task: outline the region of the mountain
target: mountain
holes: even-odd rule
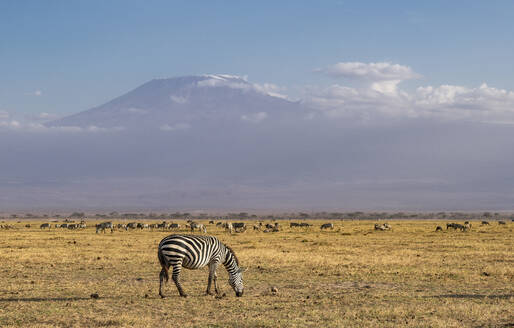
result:
[[[173,130],[187,129],[196,124],[210,124],[220,126],[220,124],[241,122],[258,123],[265,120],[280,120],[289,115],[300,115],[307,110],[297,103],[289,101],[279,95],[267,92],[261,87],[237,76],[219,74],[213,75],[189,76],[165,79],[154,79],[125,94],[97,107],[47,123],[47,126],[54,127],[60,126],[85,128],[90,127],[104,128],[151,129]]]

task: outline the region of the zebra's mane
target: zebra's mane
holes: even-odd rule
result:
[[[237,265],[239,266],[239,261],[235,253],[231,247],[227,245],[224,246],[230,251],[230,252],[233,256],[235,260]]]

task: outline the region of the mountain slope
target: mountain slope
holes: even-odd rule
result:
[[[204,75],[200,76],[190,76],[166,79],[157,79],[150,81],[131,91],[105,104],[64,118],[47,123],[47,126],[64,126],[112,128],[179,129],[186,129],[198,122],[217,122],[224,121],[228,122],[245,121],[251,123],[257,123],[269,119],[280,119],[290,114],[298,115],[305,111],[299,104],[267,93],[257,85],[252,84],[241,78],[227,75]]]

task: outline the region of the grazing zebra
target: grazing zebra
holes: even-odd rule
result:
[[[227,223],[223,223],[223,225],[222,225],[225,229],[227,231],[231,233],[232,234],[234,229],[232,223],[228,222]]]
[[[168,282],[169,276],[168,272],[171,265],[172,269],[172,278],[179,292],[180,296],[185,297],[187,296],[180,283],[179,277],[182,267],[189,269],[198,269],[209,264],[209,276],[206,294],[212,295],[211,290],[211,285],[213,281],[216,294],[219,294],[216,271],[218,264],[223,263],[229,274],[229,283],[238,297],[243,296],[243,284],[242,275],[243,269],[239,267],[239,262],[233,250],[229,247],[225,245],[214,236],[192,235],[170,235],[161,241],[158,248],[158,256],[162,269],[159,276],[160,280],[159,291],[159,295],[163,298],[165,297],[162,291],[162,285],[164,281]]]

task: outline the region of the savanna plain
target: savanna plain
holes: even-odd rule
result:
[[[237,299],[227,282],[228,276],[223,266],[218,267],[218,282],[224,296],[205,296],[208,269],[182,271],[182,284],[189,296],[181,299],[171,279],[164,289],[168,298],[161,299],[158,294],[160,266],[157,257],[157,246],[162,238],[176,232],[153,230],[116,231],[95,234],[94,221],[87,221],[88,228],[79,230],[56,229],[42,230],[38,226],[45,221],[10,222],[12,229],[0,230],[0,327],[330,327],[514,327],[514,223],[482,225],[475,220],[470,231],[446,230],[447,221],[419,220],[388,221],[393,230],[375,231],[373,221],[333,221],[334,229],[320,231],[321,221],[312,220],[309,228],[289,227],[289,221],[280,221],[280,231],[266,233],[249,229],[245,232],[232,234],[205,221],[207,232],[233,248],[246,271],[244,275],[245,295]],[[245,221],[251,229],[255,221]],[[443,227],[443,231],[434,231],[438,225]]]

